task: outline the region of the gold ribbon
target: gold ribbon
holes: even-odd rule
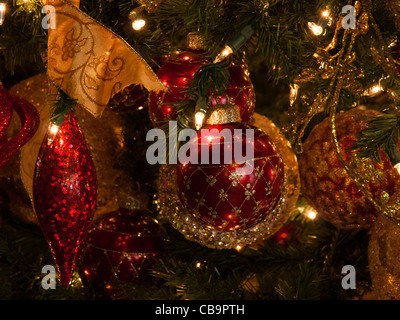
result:
[[[166,89],[153,71],[143,58],[123,39],[79,9],[79,0],[55,0],[51,1],[43,0],[43,4],[52,5],[55,9],[55,29],[49,29],[48,36],[48,49],[47,72],[49,79],[59,88],[73,98],[95,116],[99,117],[113,95],[132,84],[143,85],[148,91],[165,91]]]

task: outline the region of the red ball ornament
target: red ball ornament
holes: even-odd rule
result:
[[[161,81],[169,89],[165,92],[158,93],[152,92],[149,97],[149,112],[150,118],[154,126],[159,127],[164,125],[170,120],[176,120],[177,114],[174,103],[188,100],[188,96],[185,92],[196,71],[207,62],[204,56],[204,51],[200,50],[188,50],[177,54],[172,54],[166,57],[160,69],[158,70],[157,75]],[[224,95],[209,98],[209,106],[216,106],[220,104],[231,103],[235,104],[239,109],[242,122],[246,123],[250,121],[254,112],[255,104],[255,95],[253,86],[251,82],[247,68],[244,64],[234,63],[228,68],[230,76],[230,83]]]
[[[50,125],[49,129],[45,136],[39,152],[34,174],[33,185],[33,195],[34,207],[42,230],[48,242],[60,274],[61,281],[64,286],[68,286],[77,260],[79,250],[90,227],[95,210],[97,191],[97,181],[95,169],[90,152],[73,111],[64,117],[65,118],[61,126]]]
[[[82,251],[79,267],[79,274],[84,284],[88,286],[90,285],[107,297],[112,297],[119,292],[116,287],[117,282],[140,283],[144,283],[150,269],[154,264],[154,259],[158,257],[163,251],[165,232],[162,226],[155,220],[149,217],[147,211],[143,210],[132,210],[121,208],[119,210],[108,214],[99,220],[95,221],[87,236],[85,247]]]
[[[148,98],[148,92],[145,88],[140,85],[134,85],[134,84],[125,88],[121,91],[114,95],[110,100],[107,106],[110,109],[117,112],[138,111],[143,109],[146,105]]]
[[[39,125],[39,115],[35,107],[27,101],[18,97],[7,91],[4,87],[0,86],[0,168],[26,143],[30,140],[37,130]],[[21,122],[21,129],[16,135],[9,140],[7,138],[7,129],[11,122],[13,114],[13,110],[15,110],[19,117]]]
[[[177,163],[177,183],[178,195],[183,205],[196,221],[217,231],[243,231],[257,224],[271,214],[278,204],[282,194],[285,178],[283,161],[277,148],[271,138],[261,130],[249,124],[237,123],[229,123],[216,125],[208,125],[198,132],[198,138],[189,143],[194,143],[200,158],[202,153],[205,152],[204,145],[208,150],[209,164]],[[237,147],[236,143],[240,143],[244,152],[247,143],[251,143],[254,151],[251,174],[244,175],[244,169],[250,162],[239,164],[234,160],[230,163],[224,163],[225,152],[230,152]],[[207,130],[227,131],[233,137],[231,142],[224,140],[221,136],[209,134]],[[220,164],[212,164],[212,157],[216,152],[217,147],[221,151],[218,159]],[[250,141],[246,130],[254,130],[254,139]]]
[[[339,228],[346,229],[358,229],[369,228],[375,221],[378,211],[349,175],[339,160],[332,139],[330,119],[326,118],[322,122],[315,126],[305,141],[299,164],[301,183],[303,194],[308,202],[319,214],[323,218]],[[370,178],[367,187],[376,200],[380,199],[384,190],[390,197],[394,192],[399,179],[388,158],[381,152],[382,163],[375,163],[370,160],[366,162],[357,162],[350,149],[356,140],[356,136],[363,130],[367,128],[367,122],[380,114],[378,111],[355,108],[345,112],[341,112],[336,115],[336,131],[338,143],[343,153],[346,164]]]

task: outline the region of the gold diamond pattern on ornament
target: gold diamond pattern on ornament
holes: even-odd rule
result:
[[[255,192],[254,187],[257,183],[259,179],[263,179],[265,184],[269,185],[270,182],[265,179],[264,175],[258,173],[256,181],[252,184],[243,185],[239,179],[235,179],[236,183],[232,183],[226,190],[222,189],[219,189],[219,201],[216,205],[215,209],[209,212],[210,216],[214,217],[217,209],[222,202],[227,202],[231,207],[232,212],[235,217],[239,217],[241,222],[238,228],[243,227],[247,224],[249,220],[242,217],[241,215],[244,202],[252,200],[254,204],[253,217],[254,213],[258,213],[260,210],[259,206],[260,202],[255,199],[254,196]],[[267,163],[274,168],[275,173],[275,177],[270,187],[266,188],[265,198],[271,194],[271,186],[274,185],[276,177],[278,177],[280,172],[280,167],[274,166],[270,159],[276,156],[270,156],[272,157],[255,158],[254,161],[263,160],[264,162],[261,167],[257,168],[259,173],[264,172],[264,168]],[[229,190],[233,187],[243,187],[246,196],[244,200],[240,205],[236,205],[231,202],[229,196]],[[200,207],[203,206],[209,210],[205,203],[204,199],[210,187],[215,184],[209,184],[202,194],[197,195],[201,198],[196,200],[197,204],[195,211],[199,211]],[[230,177],[237,175],[238,173],[232,174],[224,165],[218,166],[221,170],[213,178],[217,181],[217,176],[226,174]],[[207,174],[201,167],[197,167],[193,174],[198,171],[200,171],[208,178]],[[270,202],[274,204],[280,199],[276,198],[273,198]],[[261,220],[259,219],[255,219],[255,224]],[[187,199],[183,197],[183,201],[187,203]],[[229,220],[223,221],[228,225]],[[189,176],[189,181],[192,179]]]

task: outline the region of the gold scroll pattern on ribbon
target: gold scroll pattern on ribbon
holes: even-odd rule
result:
[[[57,87],[63,90],[96,117],[100,116],[112,96],[133,83],[142,85],[149,91],[162,91],[166,89],[146,61],[123,39],[79,9],[79,0],[72,1],[54,0],[47,3],[55,8],[55,15],[56,25],[55,29],[49,29],[48,40],[47,74]]]

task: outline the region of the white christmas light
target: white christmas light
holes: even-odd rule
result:
[[[290,105],[292,106],[296,99],[298,94],[299,86],[296,84],[290,86],[290,94],[289,98],[290,100]]]
[[[206,115],[202,112],[196,112],[195,117],[195,124],[196,130],[198,130],[202,127],[205,116]]]
[[[322,11],[321,15],[325,18],[329,18],[330,17],[330,13],[329,10],[325,9],[327,10]]]
[[[323,32],[323,28],[315,23],[313,22],[308,22],[308,26],[310,30],[314,33],[314,35],[318,36],[322,34]]]
[[[6,7],[6,3],[1,2],[0,5],[0,24],[1,26],[4,22],[5,16]]]
[[[394,165],[394,169],[400,174],[400,163],[398,163]]]
[[[316,218],[317,214],[315,210],[311,208],[308,208],[305,212],[304,214],[310,219],[313,220]]]
[[[233,53],[233,52],[232,48],[227,45],[226,45],[223,50],[219,53],[217,57],[215,58],[214,63],[216,63],[220,62]]]
[[[144,19],[135,19],[132,23],[132,27],[135,31],[139,31],[140,30],[145,26],[146,22]]]
[[[58,124],[53,123],[51,124],[50,125],[48,130],[49,132],[49,134],[47,142],[49,146],[52,142],[53,142],[56,135],[57,134],[60,127],[60,126],[56,125]]]

